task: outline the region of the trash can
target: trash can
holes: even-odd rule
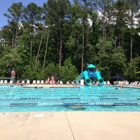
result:
[[[80,81],[80,85],[84,85],[84,79],[81,79]]]

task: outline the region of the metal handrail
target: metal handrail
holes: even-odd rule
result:
[[[11,79],[11,77],[0,77],[0,79],[4,80],[5,79]]]

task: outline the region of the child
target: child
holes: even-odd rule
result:
[[[53,85],[55,81],[54,76],[52,74],[51,81],[52,86]]]
[[[50,84],[50,78],[48,78],[45,82],[45,84]]]

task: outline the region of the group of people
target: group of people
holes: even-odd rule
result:
[[[120,90],[123,90],[123,87],[121,85]],[[117,87],[114,89],[118,90],[118,87]]]
[[[53,75],[52,74],[51,78],[47,78],[45,81],[45,84],[52,84],[52,86],[55,82],[55,79]]]
[[[52,84],[52,86],[55,82],[55,79],[53,75],[52,74],[51,78],[47,78],[45,81],[45,84]],[[12,83],[16,83],[15,82],[16,78],[15,80],[16,73],[14,69],[12,69],[11,73],[11,77]],[[17,83],[18,85],[22,85],[18,79]]]

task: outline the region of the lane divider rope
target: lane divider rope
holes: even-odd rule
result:
[[[1,97],[0,100],[83,100],[87,99],[94,100],[140,100],[140,98],[38,98],[24,97],[26,98],[21,97],[17,98],[19,97],[7,97],[9,98],[5,97]]]
[[[100,103],[93,103],[95,102],[91,103],[63,103],[59,102],[61,103],[0,103],[0,106],[8,106],[12,107],[21,106],[59,106],[57,105],[62,106],[79,106],[77,105],[82,106],[80,105],[85,106],[139,106],[140,104],[140,103],[105,103],[107,102],[102,103],[98,102]]]

